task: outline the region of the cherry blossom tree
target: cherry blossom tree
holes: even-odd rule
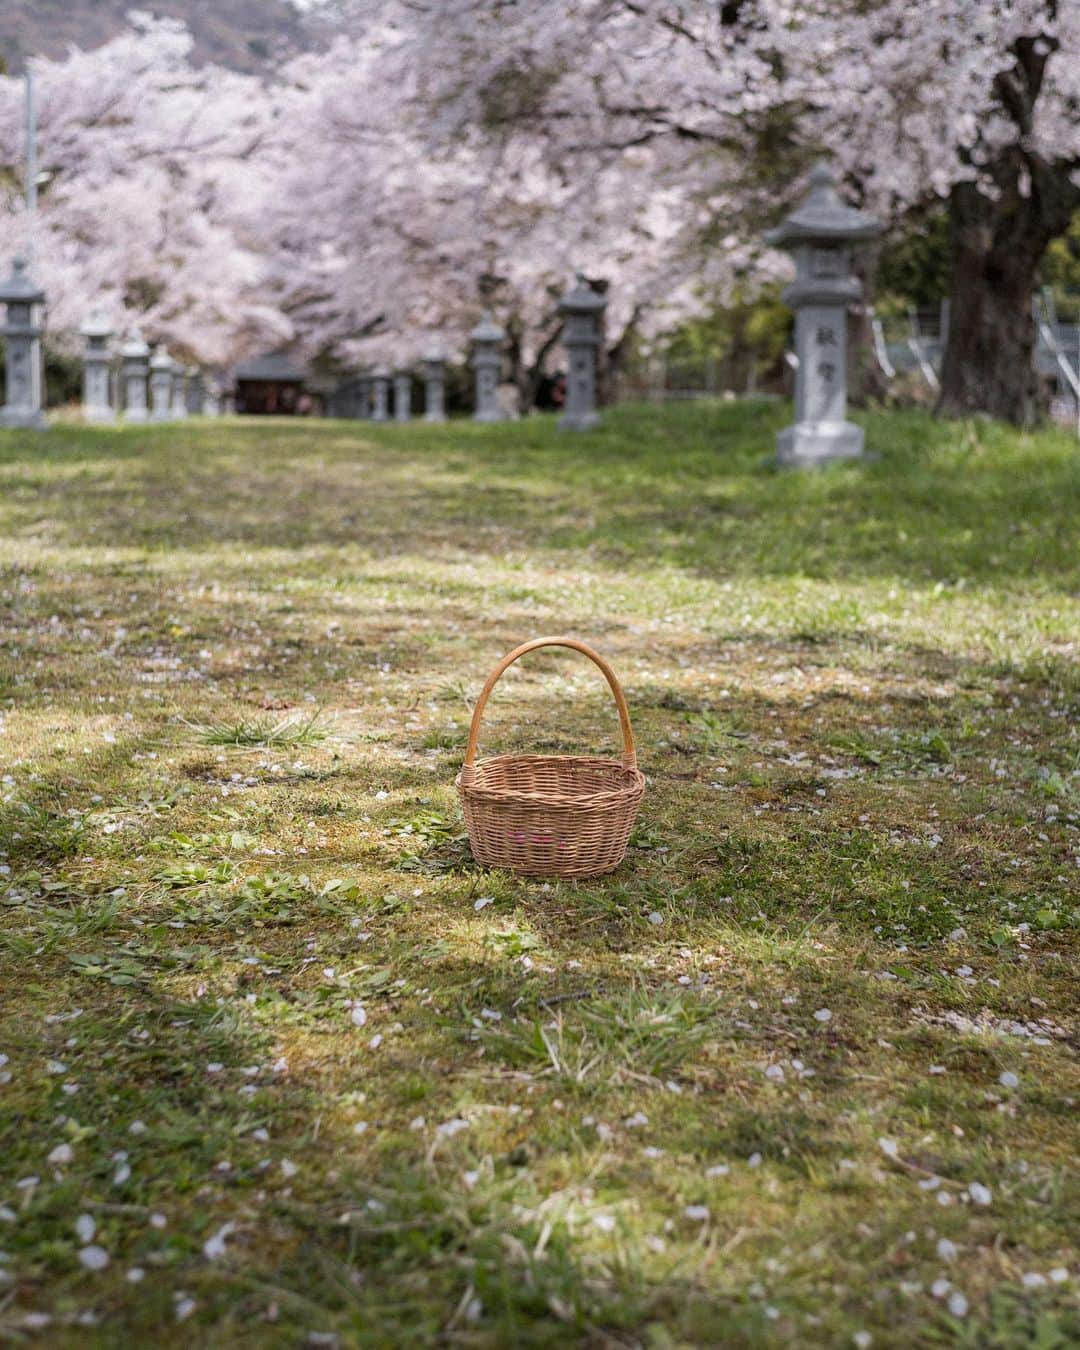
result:
[[[1064,230],[1080,196],[1080,5],[1071,0],[671,0],[339,0],[340,39],[290,62],[267,81],[190,63],[190,36],[177,24],[134,14],[132,30],[95,51],[40,64],[42,162],[52,176],[42,200],[38,252],[56,326],[73,331],[89,304],[110,299],[118,317],[208,362],[285,342],[338,362],[414,360],[435,335],[460,355],[483,302],[494,306],[508,329],[515,378],[528,399],[559,337],[557,299],[576,270],[607,290],[610,355],[717,300],[745,275],[772,276],[780,264],[758,241],[787,205],[811,156],[832,151],[850,196],[900,228],[935,204],[948,208],[953,228],[952,320],[943,376],[943,407],[952,413],[983,409],[1022,423],[1034,414],[1029,298],[1047,242]],[[17,208],[22,88],[0,79],[0,144],[12,148],[0,168],[0,250],[15,251],[25,229]]]
[[[737,231],[756,229],[763,205],[808,157],[824,148],[834,153],[852,196],[895,224],[936,203],[946,203],[953,227],[952,322],[943,378],[942,406],[949,412],[983,410],[1023,423],[1034,415],[1030,297],[1045,250],[1080,204],[1080,4],[1059,0],[796,0],[532,0],[528,5],[484,0],[410,0],[395,7],[410,62],[424,68],[431,137],[456,137],[481,128],[493,143],[531,135],[553,165],[578,163],[584,173],[603,153],[653,150],[656,181],[703,202],[719,191],[740,198]],[[353,19],[364,22],[374,6],[386,20],[389,7],[375,0],[353,0]]]
[[[799,30],[809,46],[828,52],[816,90],[809,74],[805,86],[818,136],[834,145],[853,186],[894,221],[937,201],[946,203],[950,220],[952,265],[949,332],[942,374],[941,408],[952,415],[983,411],[1023,425],[1037,416],[1031,299],[1049,243],[1065,232],[1080,203],[1080,6],[1070,0],[931,0],[916,6],[895,2],[853,7],[839,19],[831,6]]]
[[[630,330],[644,333],[702,306],[705,284],[699,252],[682,246],[700,212],[677,185],[658,182],[652,150],[645,146],[635,153],[606,151],[583,173],[565,173],[529,135],[507,136],[496,145],[478,128],[444,138],[431,134],[429,105],[417,87],[423,67],[400,28],[379,25],[373,9],[358,40],[343,39],[326,54],[296,60],[283,73],[285,109],[265,158],[276,186],[272,208],[264,214],[265,248],[272,262],[276,300],[299,328],[309,349],[351,360],[413,361],[435,336],[460,356],[482,305],[494,306],[507,326],[514,377],[529,402],[559,335],[558,299],[577,269],[608,286],[611,345],[616,354]]]
[[[271,84],[190,63],[190,38],[178,24],[135,16],[133,30],[96,51],[39,64],[42,160],[51,174],[38,230],[39,269],[50,290],[51,327],[72,336],[90,304],[110,303],[115,318],[206,361],[223,361],[259,346],[294,343],[310,357],[410,362],[437,336],[451,354],[462,355],[482,304],[494,304],[508,329],[513,374],[528,401],[559,336],[558,298],[577,269],[608,289],[610,350],[617,357],[632,334],[648,334],[701,306],[708,289],[732,273],[735,237],[703,261],[693,241],[717,203],[698,203],[652,146],[606,146],[568,172],[534,137],[514,133],[493,141],[481,124],[449,137],[425,94],[426,68],[416,55],[421,29],[404,26],[396,4],[371,7],[361,32],[288,64]],[[8,166],[9,211],[0,215],[0,247],[19,248],[25,225],[16,208],[21,166],[14,155]],[[0,123],[6,145],[20,145],[21,86],[0,80]]]
[[[179,24],[135,15],[134,28],[92,52],[72,50],[64,60],[36,62],[39,112],[39,160],[47,175],[36,231],[37,269],[49,295],[51,331],[73,338],[88,309],[103,305],[120,328],[138,323],[148,335],[206,362],[223,362],[253,342],[289,334],[288,322],[261,297],[262,257],[234,227],[237,203],[262,193],[254,162],[272,119],[272,103],[256,79],[213,68],[194,69],[189,62],[191,38]],[[24,251],[28,225],[18,199],[23,173],[22,82],[3,78],[0,82],[0,143],[12,152],[2,175],[8,197],[0,214],[0,252]]]

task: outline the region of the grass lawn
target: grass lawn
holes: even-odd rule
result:
[[[784,408],[750,403],[616,409],[599,433],[567,438],[546,418],[504,428],[242,420],[0,438],[0,1340],[83,1347],[920,1346],[1063,1348],[1077,1343],[1077,898],[1080,880],[1080,448],[1067,436],[893,414],[865,419],[877,462],[800,476],[763,467]],[[611,878],[578,884],[527,882],[471,863],[453,789],[472,700],[496,659],[524,638],[564,630],[596,644],[624,679],[649,787],[626,862]],[[541,651],[504,677],[484,728],[486,749],[597,750],[616,746],[617,721],[600,674],[576,654]]]

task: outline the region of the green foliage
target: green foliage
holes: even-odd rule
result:
[[[671,334],[664,343],[664,351],[669,362],[716,360],[722,382],[729,388],[743,388],[751,366],[762,379],[778,373],[784,349],[790,340],[791,311],[779,300],[779,286],[768,286],[759,291],[742,294],[733,303],[717,306],[706,318],[690,321]]]
[[[155,874],[155,879],[169,886],[181,888],[210,884],[224,884],[231,880],[234,866],[228,862],[222,862],[211,868],[195,863],[179,864],[163,868]]]
[[[780,376],[779,360],[790,340],[791,312],[780,302],[778,286],[767,286],[759,291],[749,292],[729,305],[719,305],[705,318],[691,321],[675,330],[664,343],[669,361],[701,362],[710,357],[719,363],[727,387],[743,389],[751,363],[763,381]],[[874,306],[881,317],[904,316],[910,308],[935,311],[948,296],[951,276],[950,233],[948,208],[944,205],[885,238],[872,280]],[[1066,234],[1050,244],[1041,268],[1042,283],[1050,288],[1065,317],[1073,319],[1080,300],[1080,211]]]
[[[879,313],[885,316],[893,312],[903,314],[908,308],[935,309],[949,293],[951,266],[948,210],[943,206],[906,230],[887,239],[882,247],[874,279],[874,302]]]
[[[80,402],[82,394],[83,366],[82,357],[67,350],[58,349],[46,340],[45,347],[45,387],[48,405],[53,407]]]
[[[1043,284],[1048,286],[1062,310],[1074,323],[1080,316],[1080,211],[1077,211],[1065,235],[1050,244],[1042,264],[1041,272]]]
[[[223,851],[248,853],[255,845],[256,841],[252,836],[240,831],[216,832],[204,832],[190,835],[180,831],[172,831],[165,835],[155,836],[148,841],[147,848],[160,852],[176,852],[186,854],[207,853],[211,854]]]
[[[279,719],[268,717],[242,718],[236,721],[207,724],[187,724],[203,744],[211,745],[256,748],[278,748],[316,744],[325,739],[325,732],[315,724],[321,714],[317,712],[306,718],[287,717]]]
[[[0,811],[0,852],[14,858],[31,858],[54,862],[73,856],[81,845],[85,821],[79,813],[60,812],[52,806],[27,802],[14,802]]]

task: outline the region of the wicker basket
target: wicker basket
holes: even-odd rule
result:
[[[526,875],[573,878],[598,876],[612,871],[622,861],[646,782],[638,768],[627,705],[615,673],[604,659],[582,642],[566,637],[545,637],[524,643],[501,660],[486,682],[473,713],[464,763],[457,782],[472,851],[477,863]],[[500,755],[476,761],[481,717],[492,689],[507,668],[525,654],[541,646],[568,646],[588,656],[603,671],[614,697],[622,728],[623,750],[621,760],[580,756]]]

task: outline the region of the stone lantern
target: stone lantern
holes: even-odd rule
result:
[[[584,276],[578,274],[573,288],[562,297],[559,308],[563,321],[563,343],[567,352],[568,364],[565,405],[559,424],[561,428],[571,430],[588,430],[597,426],[600,420],[596,410],[596,376],[597,354],[601,339],[600,319],[606,306],[606,298],[589,286]]]
[[[398,422],[405,422],[411,420],[412,375],[410,369],[400,368],[395,371],[394,378],[394,420]]]
[[[178,361],[173,363],[172,379],[171,409],[173,418],[180,419],[187,417],[186,386],[186,368]]]
[[[875,237],[883,227],[875,218],[844,203],[836,191],[834,173],[824,161],[812,170],[810,191],[799,206],[766,237],[768,243],[792,251],[796,264],[796,279],[781,296],[795,311],[796,382],[795,423],[777,434],[777,461],[783,466],[810,467],[838,459],[858,459],[864,451],[864,432],[847,420],[846,318],[848,307],[861,300],[861,285],[851,266],[852,244]]]
[[[429,422],[445,422],[445,359],[443,351],[436,343],[425,351],[422,361],[422,367],[425,391],[425,408],[424,421]]]
[[[111,324],[101,311],[97,310],[89,315],[79,329],[84,339],[83,370],[83,419],[89,423],[111,422],[115,416],[110,397],[110,356],[109,343],[113,333]]]
[[[221,410],[221,397],[220,386],[215,378],[211,378],[204,384],[203,415],[210,417],[219,417]]]
[[[151,412],[151,420],[158,422],[170,420],[172,412],[173,361],[164,346],[159,345],[154,350],[149,363],[149,381]]]
[[[121,366],[124,395],[124,421],[138,423],[148,421],[147,399],[147,383],[149,359],[149,348],[143,340],[140,332],[136,329],[121,349]]]
[[[475,374],[475,399],[474,422],[497,422],[506,419],[498,401],[498,387],[502,361],[501,348],[506,333],[494,320],[490,311],[485,310],[479,324],[469,333],[473,345],[472,362]]]
[[[372,403],[371,420],[378,422],[384,422],[389,420],[389,398],[391,378],[391,371],[384,365],[379,365],[372,371]]]
[[[0,285],[0,302],[6,306],[6,321],[1,333],[6,343],[6,402],[0,409],[0,426],[41,429],[46,425],[42,409],[42,325],[36,308],[45,302],[45,292],[30,279],[24,258],[15,257],[9,278]]]

